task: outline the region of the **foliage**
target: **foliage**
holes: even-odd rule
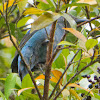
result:
[[[11,34],[11,36],[15,44],[19,45],[23,37],[30,28],[26,27],[31,24],[31,32],[34,31],[38,30],[45,27],[54,22],[59,18],[62,16],[68,21],[71,27],[72,28],[62,28],[68,32],[66,36],[66,41],[61,41],[58,45],[58,49],[57,47],[58,52],[60,49],[60,54],[58,54],[51,64],[52,65],[51,70],[49,86],[49,98],[52,100],[71,100],[75,99],[82,100],[80,99],[93,100],[99,100],[100,96],[100,58],[99,54],[100,46],[99,40],[100,34],[100,19],[99,21],[100,15],[100,1],[98,0],[43,0],[34,0],[34,3],[29,3],[28,0],[4,0],[0,1],[0,99],[7,100],[38,100],[40,99],[33,83],[32,79],[30,78],[30,74],[27,74],[22,81],[22,82],[17,74],[11,72],[11,70],[10,66],[15,54],[16,49],[12,43],[9,38]],[[42,95],[43,95],[45,86],[44,84],[45,78],[46,80],[45,75],[41,74],[39,75],[35,75],[35,73],[33,73],[38,88],[41,94]],[[88,25],[84,23],[76,25],[76,23],[73,18],[69,14],[73,15],[82,19],[86,18],[90,20],[85,21],[87,22],[85,23],[90,23]],[[31,19],[35,20],[33,22],[27,25],[27,21]],[[55,89],[56,90],[53,94],[53,90]],[[54,87],[57,85],[57,88]],[[9,3],[5,2],[9,1]]]

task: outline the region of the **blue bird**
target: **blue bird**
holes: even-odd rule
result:
[[[22,40],[21,45],[20,43],[21,51],[21,52],[27,64],[29,64],[32,71],[39,70],[41,66],[42,67],[44,68],[46,60],[47,47],[49,40],[48,35],[49,37],[51,26],[53,24],[51,24],[45,28],[41,29],[31,33],[31,35],[29,30],[28,32]],[[28,72],[23,61],[22,61],[20,56],[19,55],[18,53],[13,60],[11,65],[12,69],[12,72],[18,72],[21,79],[22,80],[23,78]],[[65,27],[64,20],[64,18],[62,17],[60,17],[57,22],[56,27],[54,39],[53,50],[54,52],[54,50],[57,46],[57,45],[61,40],[65,33],[63,29],[61,29]],[[82,19],[78,19],[74,17],[73,17],[77,23],[84,22],[82,21],[86,21],[88,20]],[[70,27],[70,23],[69,25],[67,21],[66,20],[67,27]],[[30,37],[29,41],[28,39],[27,41],[27,37]]]

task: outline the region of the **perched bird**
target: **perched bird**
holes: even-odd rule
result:
[[[45,65],[46,59],[47,47],[49,40],[48,35],[49,37],[51,26],[53,24],[51,24],[45,28],[41,29],[31,33],[31,35],[29,30],[28,32],[22,40],[21,44],[20,45],[21,52],[27,64],[29,64],[32,71],[39,70],[40,66],[43,67]],[[20,56],[18,55],[20,54],[16,54],[16,55],[13,60],[11,65],[12,69],[12,72],[18,72],[21,79],[22,80],[23,78],[28,72],[23,61],[22,61]],[[57,22],[56,27],[54,39],[53,50],[54,52],[54,50],[57,46],[57,45],[61,40],[65,33],[63,29],[61,29],[65,27],[64,18],[62,17],[60,17]],[[78,19],[74,17],[73,18],[75,19],[76,23],[79,23],[87,20],[84,19]],[[70,27],[70,25],[66,20],[66,23],[67,27]],[[28,39],[27,41],[27,37],[30,37],[29,41]]]

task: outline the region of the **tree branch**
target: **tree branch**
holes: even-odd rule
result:
[[[8,12],[8,6],[9,0],[7,0],[6,11],[6,15],[5,17],[0,9],[0,11],[6,22],[7,27],[8,29],[9,37],[14,46],[17,50],[19,54],[20,55],[22,60],[25,64],[25,68],[26,67],[31,78],[37,92],[40,99],[42,99],[42,97],[37,86],[33,75],[32,74],[30,67],[26,62],[20,50],[14,41],[11,35],[11,33],[9,25],[8,18],[7,13],[8,15],[7,10]]]
[[[54,22],[53,22],[50,32],[50,39],[47,50],[46,64],[45,77],[44,89],[43,100],[48,100],[49,84],[50,78],[51,68],[51,64],[53,63],[49,63],[50,58],[51,60],[53,48],[54,38],[55,31],[56,27],[56,23],[58,21],[56,21]]]
[[[72,62],[80,50],[80,48],[75,54],[71,60],[68,64],[66,68],[62,74],[56,85],[53,90],[50,96],[49,95],[49,99],[52,97],[56,89],[59,84],[59,83],[68,69],[72,63]]]
[[[100,16],[97,16],[87,21],[81,23],[77,25],[77,28],[80,27],[80,26],[90,22],[96,19],[99,19],[100,17]]]
[[[74,78],[87,68],[92,65],[98,61],[98,59],[97,59],[93,61],[92,61],[87,65],[79,71],[74,74],[69,80],[58,93],[54,98],[53,100],[56,100],[57,98],[66,87]]]

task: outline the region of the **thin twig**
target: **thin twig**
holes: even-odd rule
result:
[[[16,0],[14,0],[14,1],[7,14],[9,14],[13,7],[16,2]]]
[[[56,23],[58,21],[56,21],[54,22],[53,22],[50,32],[50,39],[47,50],[46,64],[45,77],[44,90],[43,98],[44,100],[48,100],[49,84],[50,78],[51,69],[51,65],[53,63],[50,64],[48,63],[52,56],[53,46],[54,40],[54,36],[56,27]]]
[[[36,9],[36,0],[33,0],[34,6]]]
[[[90,16],[87,6],[85,6],[85,10],[87,15],[87,19],[90,19]],[[90,21],[89,24],[92,31],[92,26]]]
[[[77,71],[78,71],[80,64],[80,62],[82,58],[82,48],[81,51],[81,56],[78,62]]]
[[[59,84],[59,83],[68,69],[72,63],[74,59],[80,50],[80,48],[75,54],[71,60],[68,64],[61,76],[53,90],[50,96],[49,95],[49,99],[52,97],[56,89]]]
[[[0,11],[4,18],[6,22],[7,27],[8,29],[9,37],[14,46],[17,50],[19,54],[20,55],[22,60],[25,64],[25,68],[26,67],[31,78],[37,92],[40,99],[42,99],[42,97],[37,86],[33,75],[32,74],[30,67],[26,62],[21,52],[20,51],[20,50],[14,41],[11,35],[11,33],[9,25],[7,13],[9,0],[7,0],[6,10],[6,14],[5,18],[1,10]]]
[[[90,22],[96,19],[99,19],[100,17],[100,16],[97,16],[87,21],[81,23],[77,25],[77,28],[80,27],[80,26]]]
[[[57,98],[66,87],[74,78],[82,72],[87,68],[97,62],[97,58],[96,60],[92,61],[87,65],[84,67],[79,71],[74,74],[73,77],[72,76],[69,80],[58,93],[54,98],[53,100],[56,100]]]
[[[1,39],[8,37],[10,35],[6,35],[1,37],[0,38]]]

